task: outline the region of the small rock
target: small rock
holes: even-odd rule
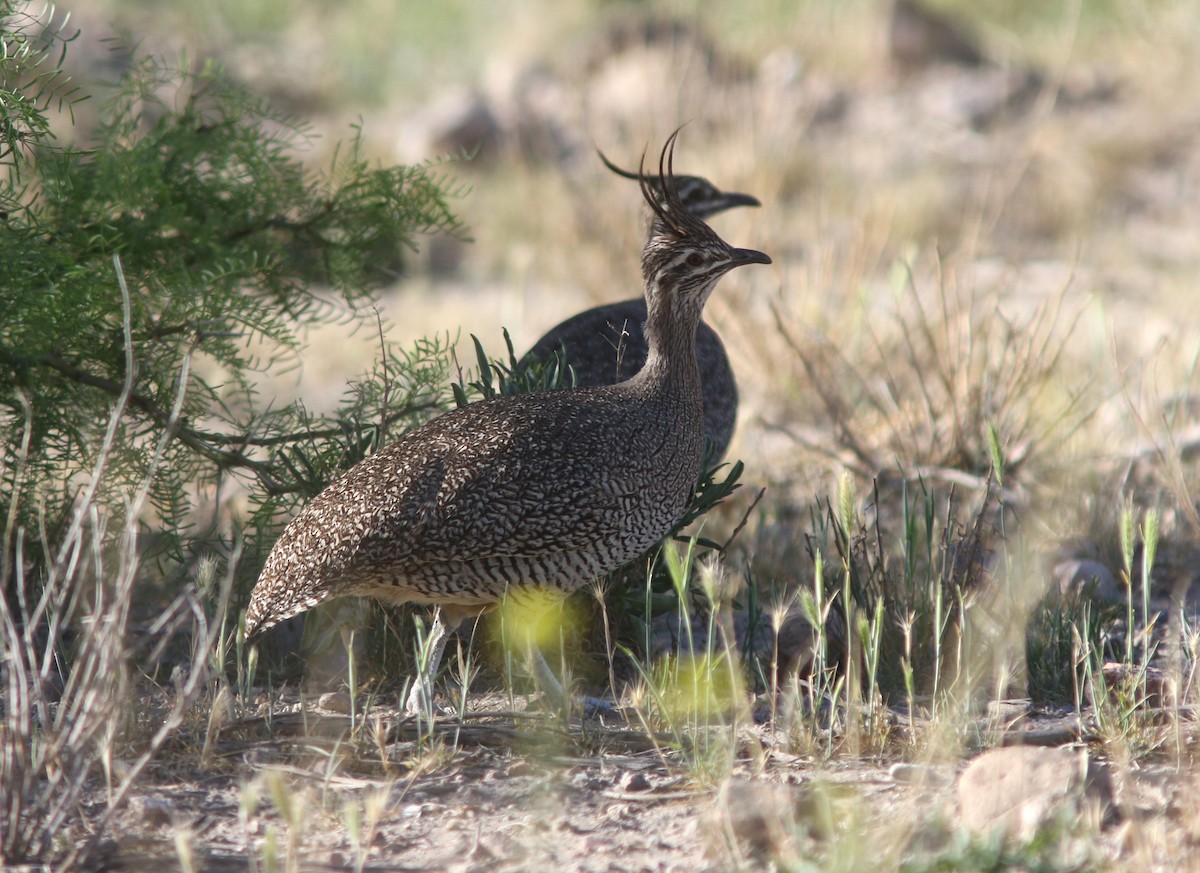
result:
[[[349,714],[351,711],[351,698],[349,694],[344,692],[328,692],[321,695],[318,700],[318,704],[319,708],[332,712],[340,714]]]
[[[890,767],[888,772],[893,781],[899,784],[913,785],[929,787],[938,787],[950,784],[953,780],[952,776],[941,770],[924,765],[907,763],[896,763]]]
[[[1068,722],[1007,731],[1000,738],[1000,744],[1004,746],[1011,746],[1022,745],[1027,746],[1058,747],[1080,741],[1085,735],[1076,724]]]
[[[1099,813],[1098,822],[1111,811],[1112,785],[1107,769],[1090,760],[1086,752],[1025,746],[1013,746],[990,750],[971,763],[959,778],[957,790],[961,821],[969,830],[986,833],[998,830],[1019,841],[1028,841],[1045,825],[1062,815],[1074,817],[1093,810]]]
[[[586,770],[582,770],[571,775],[567,782],[574,787],[584,790],[591,791],[602,791],[611,788],[611,781],[599,777],[592,772]]]
[[[511,777],[521,777],[535,775],[540,771],[529,761],[525,759],[515,759],[506,767],[506,776]]]
[[[264,767],[282,762],[285,756],[279,749],[267,747],[254,747],[243,752],[241,757],[244,763],[253,768]]]
[[[997,722],[1008,728],[1014,727],[1024,722],[1032,709],[1032,701],[1026,697],[1022,699],[1002,700],[992,700],[987,703],[987,720]]]
[[[634,792],[647,791],[651,789],[652,785],[649,779],[641,772],[629,773],[625,779],[623,787],[627,791]]]
[[[154,826],[168,825],[172,823],[175,811],[175,804],[169,798],[152,796],[136,797],[131,803],[131,807],[147,825]]]

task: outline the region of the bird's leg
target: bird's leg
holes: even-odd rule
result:
[[[439,606],[435,610],[433,622],[428,636],[422,640],[418,653],[417,671],[404,709],[409,716],[432,713],[434,696],[433,681],[438,671],[450,630]]]
[[[466,618],[475,616],[490,607],[477,605],[443,604],[435,609],[433,622],[428,635],[422,640],[418,655],[418,669],[405,706],[406,714],[413,716],[431,713],[434,699],[433,682],[437,674],[449,636]]]
[[[567,692],[550,667],[539,647],[535,644],[531,644],[529,650],[530,670],[535,680],[554,708],[562,713],[570,713],[576,703],[582,708],[584,716],[589,718],[608,713],[614,713],[614,707],[606,701],[586,695],[575,699]]]
[[[570,698],[564,687],[550,667],[539,647],[535,644],[530,644],[528,653],[530,664],[530,670],[538,686],[550,701],[553,707],[561,712],[569,712]]]

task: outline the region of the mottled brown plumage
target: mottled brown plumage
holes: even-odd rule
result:
[[[648,309],[646,331],[650,349],[645,367],[621,385],[533,393],[483,401],[449,413],[409,433],[363,461],[317,496],[287,527],[270,554],[246,610],[248,635],[340,595],[366,595],[392,602],[434,603],[443,607],[440,623],[452,624],[495,603],[507,592],[532,587],[572,592],[658,543],[682,517],[700,469],[703,448],[702,405],[694,339],[704,302],[721,275],[740,264],[771,262],[760,252],[732,248],[680,205],[669,175],[673,135],[660,158],[659,184],[665,189],[661,204],[644,181],[643,192],[655,213],[654,226],[642,258]],[[438,624],[438,658],[445,628]]]
[[[522,358],[520,367],[549,362],[557,351],[564,350],[566,361],[574,370],[576,385],[581,387],[611,385],[628,379],[642,368],[647,358],[648,346],[643,327],[647,317],[646,299],[642,296],[595,307],[575,315],[547,331]],[[716,332],[702,321],[696,333],[696,353],[703,396],[704,432],[712,447],[712,459],[718,461],[725,456],[734,432],[738,407],[738,391],[735,377],[723,344]],[[687,212],[702,220],[733,207],[762,205],[749,194],[722,191],[705,178],[696,176],[674,176],[678,201]],[[637,179],[638,175],[621,169],[601,153],[600,158],[611,171],[626,178]],[[652,190],[657,198],[663,197],[661,186],[651,184]]]

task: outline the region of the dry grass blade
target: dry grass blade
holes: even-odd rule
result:
[[[836,321],[830,334],[798,335],[787,312],[772,305],[775,327],[807,396],[819,398],[817,422],[807,409],[796,409],[795,420],[778,423],[776,428],[867,479],[898,466],[909,480],[940,471],[939,477],[978,489],[982,488],[988,463],[987,434],[990,426],[1001,436],[1010,470],[1016,472],[1052,440],[1063,440],[1087,420],[1093,411],[1085,407],[1089,384],[1068,384],[1063,356],[1085,310],[1081,305],[1068,312],[1069,280],[1055,294],[1025,312],[1013,301],[1016,279],[1000,279],[992,288],[947,266],[936,253],[925,270],[907,262],[898,265],[903,274],[894,299],[895,318],[867,320],[857,334],[840,335],[844,325],[858,325],[856,318]]]
[[[137,548],[138,523],[149,496],[150,486],[173,432],[169,425],[160,437],[147,474],[119,512],[111,512],[97,503],[98,489],[116,455],[116,446],[136,371],[132,353],[130,298],[118,261],[114,260],[124,305],[127,376],[122,394],[114,404],[90,479],[81,494],[60,547],[49,559],[44,580],[26,579],[24,557],[28,534],[15,525],[16,505],[22,494],[15,494],[4,536],[6,563],[17,594],[15,605],[0,597],[0,623],[5,631],[2,648],[6,701],[0,733],[0,805],[6,824],[0,847],[0,862],[52,861],[62,870],[87,862],[139,774],[173,734],[207,687],[206,654],[213,645],[232,586],[234,557],[219,594],[216,621],[210,624],[201,603],[202,594],[192,589],[184,598],[192,619],[192,666],[186,677],[177,676],[175,700],[171,710],[129,766],[113,772],[123,730],[128,727],[130,684],[126,637],[139,563]],[[61,837],[98,762],[103,766],[109,787],[109,808],[89,837],[64,846]],[[188,373],[184,363],[171,420],[178,420]],[[126,519],[115,539],[106,526],[113,515]],[[23,445],[27,448],[34,416],[27,406]],[[27,597],[40,581],[41,594],[32,606]]]
[[[847,456],[830,449],[824,433],[801,434],[791,427],[775,426],[812,449],[844,463],[865,476],[870,474],[876,460],[866,446],[859,442],[850,423],[853,413],[853,403],[835,387],[841,383],[840,378],[830,378],[838,368],[854,374],[860,381],[864,381],[828,338],[815,336],[807,343],[800,340],[791,329],[778,304],[772,301],[770,307],[776,328],[791,353],[803,368],[808,379],[824,407],[837,444],[849,452]]]

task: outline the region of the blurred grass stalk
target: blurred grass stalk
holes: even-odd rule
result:
[[[650,646],[645,659],[638,658],[626,647],[618,645],[634,666],[640,681],[632,696],[633,708],[650,738],[669,737],[669,749],[683,754],[684,763],[701,784],[719,785],[731,774],[737,745],[737,726],[746,716],[744,669],[728,629],[721,623],[721,614],[729,605],[732,588],[719,567],[709,563],[696,567],[697,537],[690,537],[682,551],[676,542],[665,542],[660,554],[676,597],[679,630],[674,651],[649,661]],[[693,603],[699,600],[706,616],[704,629],[695,627]],[[658,746],[659,755],[666,758],[668,749]],[[694,567],[699,578],[693,580]]]

